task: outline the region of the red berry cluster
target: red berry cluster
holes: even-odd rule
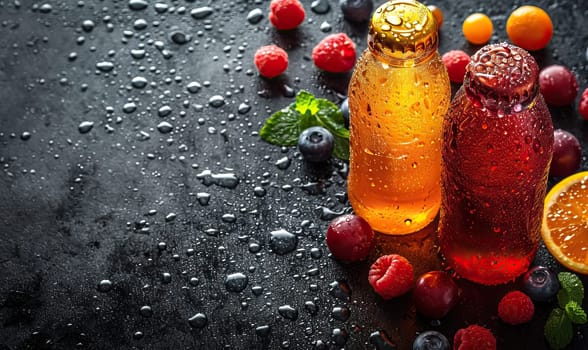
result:
[[[356,60],[356,47],[352,40],[344,33],[338,33],[327,36],[313,48],[312,57],[313,61],[318,68],[331,73],[341,73],[350,71],[354,67]],[[299,0],[272,0],[270,4],[269,20],[274,27],[279,30],[291,30],[297,28],[303,21],[305,16],[305,12],[303,7]],[[267,78],[273,78],[280,75],[287,69],[288,63],[288,57],[287,52],[275,45],[268,45],[260,48],[256,53],[254,58],[254,62],[260,74]]]

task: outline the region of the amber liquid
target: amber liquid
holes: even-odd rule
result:
[[[427,60],[413,67],[402,67],[383,63],[366,50],[356,65],[349,88],[350,128],[350,172],[348,178],[348,195],[355,213],[365,218],[376,231],[391,234],[405,234],[415,232],[428,225],[437,215],[440,204],[441,128],[450,100],[450,85],[446,71],[437,52]]]
[[[451,105],[444,129],[442,185],[443,190],[439,228],[439,241],[442,253],[448,265],[464,278],[483,284],[491,285],[509,282],[527,270],[534,257],[538,247],[546,185],[553,144],[553,128],[549,112],[540,95],[528,110],[499,117],[496,113],[475,106],[462,88],[456,95]]]

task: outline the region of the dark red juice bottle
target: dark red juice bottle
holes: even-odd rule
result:
[[[553,127],[550,113],[538,89],[538,67],[532,56],[521,48],[507,44],[486,45],[473,55],[467,69],[463,85],[455,95],[443,126],[442,165],[442,190],[440,219],[438,232],[441,251],[448,265],[464,278],[478,283],[491,285],[509,282],[527,270],[538,248],[546,186],[553,147]]]

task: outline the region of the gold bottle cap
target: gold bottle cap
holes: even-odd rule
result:
[[[386,59],[395,60],[413,60],[417,62],[423,60],[438,49],[438,34],[436,21],[431,11],[422,3],[412,0],[391,0],[381,5],[373,14],[370,23],[368,38],[368,46],[373,53]]]
[[[538,93],[539,87],[538,77],[539,69],[535,59],[525,50],[519,47],[505,43],[487,45],[483,47],[474,54],[466,68],[466,73],[464,77],[464,88],[467,94],[491,110],[500,110],[508,113],[521,111],[529,107]]]

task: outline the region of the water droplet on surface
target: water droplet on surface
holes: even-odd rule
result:
[[[95,25],[95,23],[91,20],[84,20],[81,26],[83,31],[84,30],[86,32],[90,32],[94,29]]]
[[[190,82],[186,87],[188,92],[192,93],[196,93],[200,91],[202,86],[201,85],[199,82]]]
[[[159,2],[154,5],[155,11],[160,14],[165,12],[169,9],[169,5],[168,4]]]
[[[130,52],[131,56],[136,59],[141,59],[145,57],[146,55],[146,50],[142,49],[132,49]]]
[[[20,136],[21,140],[25,141],[30,139],[31,137],[31,133],[27,131],[23,131],[25,132],[22,132]]]
[[[131,81],[131,85],[135,88],[141,89],[147,86],[148,82],[146,78],[139,76],[138,77],[134,77]]]
[[[208,205],[211,197],[211,194],[203,192],[199,192],[196,196],[198,201],[200,205],[204,206]]]
[[[255,196],[257,197],[261,197],[265,196],[267,192],[264,188],[260,186],[256,186],[253,191]]]
[[[133,338],[136,340],[142,339],[144,337],[144,333],[140,331],[136,331],[133,335]]]
[[[350,316],[350,312],[349,308],[348,308],[344,306],[340,307],[334,307],[332,311],[332,315],[334,319],[341,321],[346,321]]]
[[[351,290],[347,282],[345,281],[334,281],[329,284],[330,289],[329,290],[330,295],[343,300],[349,300],[349,299],[351,295]]]
[[[389,338],[385,332],[381,331],[376,331],[372,333],[371,333],[369,337],[370,344],[374,345],[374,346],[376,350],[397,350],[397,345],[389,339]]]
[[[110,280],[104,279],[106,280],[102,280],[98,283],[97,290],[104,293],[110,291],[112,288],[113,284]]]
[[[248,277],[242,273],[234,273],[227,276],[226,277],[224,283],[227,290],[227,291],[232,292],[240,292],[244,290],[247,286],[248,284]]]
[[[96,63],[96,68],[101,71],[106,73],[111,71],[114,69],[114,65],[112,62],[108,61],[103,61]]]
[[[318,312],[318,306],[312,301],[306,301],[304,305],[305,310],[310,314],[312,315],[316,315]]]
[[[210,97],[208,102],[211,107],[217,108],[221,107],[225,104],[225,100],[223,96],[219,95],[215,95],[211,97]]]
[[[138,19],[134,21],[133,25],[133,29],[138,30],[138,31],[146,29],[148,26],[148,24],[146,20],[144,19]]]
[[[238,108],[238,113],[243,114],[244,114],[250,111],[251,107],[249,104],[245,103],[241,103]]]
[[[94,122],[88,121],[84,121],[80,123],[78,127],[78,131],[82,134],[83,134],[87,133],[91,131],[94,125]]]
[[[42,13],[46,14],[51,12],[52,10],[52,6],[50,4],[44,3],[46,4],[42,4],[39,8],[39,11]]]
[[[283,305],[278,308],[278,310],[279,314],[283,317],[290,320],[296,320],[298,317],[298,310],[295,308],[289,305]]]
[[[330,5],[328,0],[314,0],[311,4],[311,10],[316,13],[319,14],[323,14],[327,13],[330,9]]]
[[[161,280],[163,284],[167,284],[171,283],[172,277],[170,273],[166,272],[163,272],[161,276]]]
[[[291,252],[295,250],[297,246],[298,240],[297,236],[283,229],[275,231],[270,232],[270,246],[273,252],[279,255],[283,255]]]
[[[173,129],[173,125],[168,122],[164,121],[162,122],[161,122],[157,125],[157,129],[160,133],[165,134],[171,132]]]
[[[276,167],[281,170],[285,170],[289,167],[291,163],[291,159],[289,157],[285,156],[276,161],[275,163]]]
[[[250,11],[247,16],[247,21],[251,24],[255,24],[259,22],[263,19],[263,12],[261,9],[257,8]]]
[[[128,7],[132,10],[139,11],[137,10],[142,10],[148,7],[148,2],[144,0],[129,0],[128,5]]]
[[[332,30],[332,26],[327,22],[325,21],[321,23],[320,28],[321,31],[327,33],[325,32],[330,32]]]
[[[263,325],[255,328],[256,335],[260,337],[268,337],[270,333],[271,329],[269,325]]]
[[[122,109],[123,111],[123,112],[128,114],[133,112],[136,111],[137,107],[137,106],[134,102],[130,102],[125,104],[124,104]]]
[[[202,313],[197,313],[188,319],[188,322],[191,327],[199,329],[203,328],[207,325],[208,321],[206,315]]]
[[[140,314],[144,317],[151,317],[153,313],[152,309],[150,306],[146,305],[140,308]]]
[[[172,112],[172,108],[166,104],[158,109],[158,116],[161,117],[165,117],[171,114]]]
[[[234,173],[222,173],[214,174],[209,170],[205,170],[195,176],[201,180],[205,186],[216,185],[227,188],[233,189],[237,187],[239,180]]]
[[[214,10],[211,7],[205,6],[197,8],[191,10],[190,15],[195,19],[203,19],[207,17],[212,14]]]
[[[331,337],[331,338],[334,343],[339,346],[344,346],[348,339],[349,335],[347,331],[344,329],[336,328],[332,330]]]
[[[177,30],[170,33],[170,37],[171,41],[177,44],[182,45],[186,44],[187,43],[191,40],[191,36],[181,31]]]

